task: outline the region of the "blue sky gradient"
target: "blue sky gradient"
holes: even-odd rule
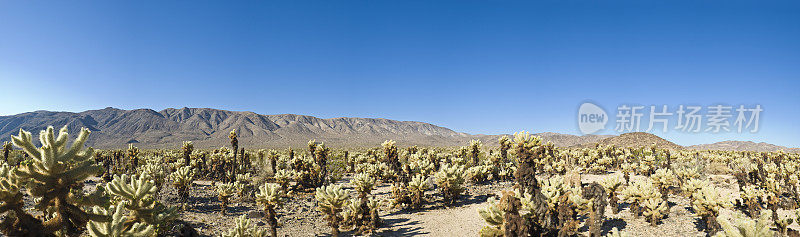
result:
[[[800,1],[562,1],[526,2],[502,1],[235,1],[0,1],[0,98],[0,114],[7,115],[37,110],[80,111],[110,106],[124,109],[200,107],[250,111],[265,114],[295,113],[323,117],[376,117],[427,122],[468,133],[498,134],[518,131],[578,133],[576,114],[579,104],[588,100],[603,106],[611,116],[619,104],[669,105],[673,111],[678,105],[761,104],[760,133],[691,134],[674,131],[656,134],[682,145],[731,140],[753,140],[800,148],[799,104],[800,68]]]

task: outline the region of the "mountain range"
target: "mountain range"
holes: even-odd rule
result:
[[[386,140],[394,140],[401,146],[417,145],[424,146],[464,146],[474,139],[480,139],[485,146],[496,146],[499,135],[468,134],[428,123],[412,121],[401,121],[379,118],[357,118],[347,117],[323,119],[311,116],[290,114],[266,115],[243,111],[231,111],[207,108],[170,108],[159,111],[148,109],[125,110],[109,107],[104,109],[75,112],[36,111],[0,117],[0,141],[7,141],[21,129],[36,132],[50,126],[58,128],[66,125],[73,136],[83,126],[93,131],[86,144],[101,149],[123,148],[132,143],[139,148],[178,148],[183,141],[191,141],[199,148],[211,148],[229,145],[228,133],[236,128],[241,148],[256,148],[304,147],[309,140],[314,139],[334,147],[374,147]],[[651,134],[643,133],[624,134],[619,136],[607,135],[575,135],[546,132],[533,134],[562,147],[589,146],[596,143],[624,146],[650,145],[655,142],[658,146],[673,149],[682,149],[682,147]],[[689,146],[688,149],[713,149],[766,151],[787,150],[792,149],[764,143],[728,141],[718,143]]]

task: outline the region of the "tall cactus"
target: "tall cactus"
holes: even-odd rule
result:
[[[193,145],[192,141],[184,141],[182,147],[184,161],[185,163],[184,164],[185,166],[189,166],[191,165],[191,161],[190,156],[194,149],[194,145]]]
[[[508,136],[504,135],[498,139],[500,155],[500,158],[505,162],[508,158],[508,150],[512,148],[512,143]]]
[[[6,141],[7,142],[4,142],[2,147],[3,157],[5,162],[8,162],[8,158],[10,150],[12,149],[12,145],[10,142]]]
[[[266,215],[267,220],[270,225],[271,236],[277,236],[277,215],[275,211],[276,207],[282,206],[286,199],[286,195],[282,189],[278,184],[270,183],[266,183],[260,187],[259,186],[259,191],[256,195],[256,202],[264,207],[264,211]]]
[[[482,144],[480,140],[471,140],[470,143],[470,148],[469,153],[470,151],[470,157],[472,160],[472,165],[475,166],[479,165],[479,158],[480,150],[482,146]]]
[[[39,138],[42,145],[39,149],[33,143],[31,133],[21,129],[18,136],[12,136],[12,141],[14,145],[23,149],[32,159],[21,165],[17,173],[18,177],[26,181],[26,188],[30,195],[41,198],[34,207],[54,216],[42,224],[42,231],[49,234],[59,230],[64,234],[74,234],[84,227],[89,220],[100,221],[107,220],[105,216],[85,212],[81,207],[86,206],[106,205],[107,200],[98,199],[97,192],[91,196],[86,196],[79,190],[72,190],[91,175],[95,175],[102,171],[102,166],[95,164],[93,159],[94,153],[93,148],[82,149],[90,133],[89,129],[83,128],[69,149],[67,145],[68,135],[66,125],[59,132],[59,136],[55,136],[52,126],[40,132]]]

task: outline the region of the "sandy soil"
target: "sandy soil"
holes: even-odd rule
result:
[[[381,214],[384,224],[375,234],[382,236],[477,236],[479,231],[485,224],[478,214],[478,208],[484,206],[487,199],[502,190],[511,190],[512,182],[495,182],[481,185],[468,185],[466,194],[453,207],[445,207],[441,202],[441,196],[432,189],[425,193],[428,202],[422,210],[413,211],[396,208],[383,207]],[[198,232],[205,236],[217,236],[233,227],[236,218],[242,215],[246,215],[262,228],[267,228],[261,209],[251,200],[234,198],[225,215],[221,215],[219,203],[214,188],[209,181],[196,181],[191,193],[192,199],[187,210],[182,213],[181,218],[192,225]],[[606,209],[606,220],[602,230],[604,234],[616,227],[634,236],[705,236],[700,223],[691,210],[688,198],[677,195],[669,195],[670,212],[658,226],[653,227],[642,217],[634,218],[625,204],[621,205],[621,211],[617,214],[612,214],[610,207]],[[316,209],[316,204],[312,193],[295,193],[284,206],[278,209],[280,226],[277,233],[282,236],[327,236],[330,230],[325,222],[323,214]],[[738,198],[738,186],[733,177],[725,175],[711,175],[712,184],[722,189],[733,198]],[[177,196],[174,188],[165,186],[159,198],[164,202],[174,206],[177,202]],[[388,199],[390,190],[388,184],[382,184],[372,193],[380,199]],[[611,175],[620,175],[617,173],[602,175],[582,175],[582,183],[591,183]],[[729,218],[734,211],[726,209],[721,212],[721,218]],[[93,179],[87,182],[87,190],[92,189],[99,180]],[[631,180],[646,179],[642,176],[633,176]],[[587,233],[589,228],[582,226],[580,231]],[[351,235],[351,232],[343,231],[343,236]],[[789,227],[800,229],[796,223]],[[346,178],[339,183],[347,184]]]

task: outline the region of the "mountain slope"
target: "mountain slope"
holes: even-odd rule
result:
[[[790,148],[762,142],[758,143],[750,141],[723,141],[710,144],[704,144],[694,145],[686,147],[687,149],[702,150],[715,150],[738,151],[747,151],[768,152],[772,152],[782,150],[788,152],[800,152],[800,149],[796,148]]]
[[[458,132],[442,127],[420,122],[365,118],[342,118],[322,119],[310,116],[288,114],[276,115],[262,115],[251,112],[243,112],[201,108],[166,109],[161,111],[147,109],[125,110],[107,108],[100,110],[93,110],[77,113],[63,112],[38,111],[9,116],[0,116],[0,140],[7,140],[21,128],[30,131],[38,131],[49,125],[59,127],[67,125],[72,132],[83,126],[93,131],[87,145],[103,148],[114,148],[123,147],[128,143],[134,143],[143,148],[175,147],[183,141],[192,140],[200,147],[216,147],[228,144],[228,131],[237,128],[242,146],[270,147],[275,146],[301,146],[311,139],[323,141],[335,146],[374,146],[387,139],[393,139],[402,144],[437,145],[448,146],[464,144],[476,136]]]
[[[653,134],[642,132],[632,132],[606,138],[601,140],[597,143],[604,145],[612,145],[618,147],[650,147],[655,144],[657,148],[678,150],[683,149],[683,147],[657,136]],[[589,147],[595,144],[588,143],[581,146],[583,147]]]

